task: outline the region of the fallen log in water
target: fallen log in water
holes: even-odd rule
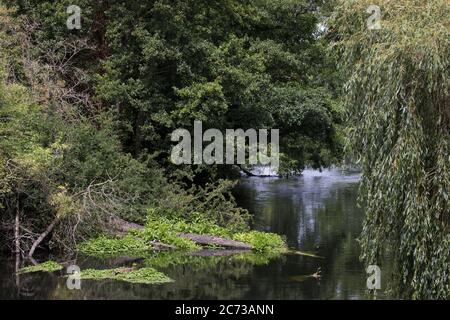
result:
[[[200,245],[205,246],[216,246],[224,248],[236,249],[243,250],[252,250],[252,246],[246,243],[216,236],[195,234],[191,233],[179,233],[178,236],[182,238],[188,239]],[[121,236],[125,235],[128,231],[135,230],[140,230],[144,228],[143,226],[138,224],[129,222],[115,216],[110,216],[110,224],[112,228],[116,234]],[[151,244],[155,250],[169,250],[178,249],[175,246],[155,241],[151,243]]]
[[[109,219],[110,229],[113,229],[110,231],[112,231],[118,235],[122,236],[126,234],[128,231],[135,230],[140,230],[144,228],[143,226],[135,223],[129,222],[113,215],[111,215]]]
[[[241,242],[233,240],[220,237],[213,236],[207,235],[201,235],[189,233],[179,233],[178,236],[188,239],[198,244],[202,245],[217,246],[227,248],[234,248],[244,250],[252,250],[252,246],[248,244]]]
[[[155,241],[151,241],[150,243],[153,249],[156,250],[174,250],[179,249],[176,246],[172,245],[170,245],[163,243]]]

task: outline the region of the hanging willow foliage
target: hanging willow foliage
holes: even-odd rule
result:
[[[363,168],[360,198],[366,209],[366,216],[361,237],[362,259],[366,264],[381,264],[381,257],[387,252],[394,259],[396,292],[405,298],[450,298],[450,214],[449,210],[450,172],[450,6],[449,0],[374,0],[345,1],[341,0],[330,28],[337,38],[335,48],[340,54],[343,70],[347,71],[346,103],[351,125],[350,132],[351,148],[357,155]],[[381,13],[381,29],[369,30],[366,21],[372,14],[365,12],[370,5],[378,5]]]

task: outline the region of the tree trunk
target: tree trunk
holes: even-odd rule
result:
[[[16,255],[20,255],[21,252],[20,247],[20,211],[19,202],[17,199],[17,206],[15,220],[14,231],[15,247],[15,251]]]
[[[198,244],[202,245],[206,245],[215,246],[237,250],[251,250],[252,246],[248,244],[241,242],[233,240],[215,236],[207,235],[203,235],[188,233],[179,233],[178,235],[179,237],[188,239]],[[125,235],[128,231],[133,230],[142,230],[144,227],[135,223],[131,223],[120,218],[111,215],[110,220],[111,231],[115,234],[121,236]],[[154,245],[154,249],[177,249],[174,246],[157,242],[149,243]]]
[[[21,255],[20,240],[20,208],[19,201],[17,198],[17,207],[16,212],[14,229],[15,247],[15,283],[20,293],[20,278],[19,274],[20,266]]]
[[[58,217],[56,217],[47,228],[38,238],[33,244],[28,254],[28,258],[32,258],[33,255],[35,250],[38,246],[48,235],[53,229],[55,226],[60,220],[60,218]]]
[[[262,178],[273,177],[277,177],[274,175],[259,175],[255,174],[241,166],[242,165],[236,165],[239,169],[240,170],[249,177],[258,177]]]
[[[241,242],[229,239],[213,236],[208,235],[204,235],[180,233],[178,234],[181,238],[185,238],[190,240],[198,244],[203,245],[207,245],[218,246],[228,248],[232,248],[244,250],[251,250],[252,246],[248,244]]]
[[[108,229],[113,233],[119,236],[124,236],[128,231],[135,230],[140,230],[144,228],[143,226],[135,223],[129,222],[113,215],[111,215],[109,219],[109,224]]]

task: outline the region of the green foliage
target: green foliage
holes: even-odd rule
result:
[[[102,257],[107,257],[124,255],[131,256],[144,256],[148,255],[152,248],[149,242],[147,242],[143,239],[136,236],[128,235],[122,238],[113,238],[102,235],[98,237],[78,244],[78,250],[83,253],[91,256]]]
[[[237,207],[231,192],[234,182],[218,179],[229,174],[225,166],[175,167],[167,162],[171,147],[170,133],[178,127],[191,128],[193,120],[203,120],[205,128],[278,128],[291,132],[281,141],[285,149],[283,171],[287,175],[309,164],[321,167],[334,161],[339,154],[334,123],[337,118],[334,95],[330,94],[320,70],[325,58],[323,47],[316,35],[317,18],[307,1],[276,0],[185,1],[93,1],[81,0],[31,1],[5,0],[1,4],[0,31],[0,137],[0,206],[6,209],[1,222],[10,226],[18,210],[22,226],[33,232],[31,237],[23,237],[23,250],[29,249],[34,234],[42,233],[56,217],[62,220],[45,240],[50,247],[71,251],[78,241],[108,232],[107,222],[112,214],[144,225],[148,208],[155,208],[156,219],[138,236],[146,241],[155,240],[174,244],[181,248],[193,248],[192,244],[173,235],[179,230],[224,235],[247,231],[250,216],[247,211]],[[66,25],[68,5],[79,5],[82,10],[82,30],[68,30]],[[102,240],[107,252],[141,248],[142,243],[130,244],[128,238],[119,244]]]
[[[361,184],[361,202],[366,206],[366,217],[361,238],[362,258],[366,264],[381,264],[382,255],[388,253],[395,262],[394,285],[401,295],[410,298],[448,298],[450,294],[450,261],[449,257],[450,237],[449,229],[450,217],[450,133],[449,128],[450,74],[450,33],[449,24],[450,8],[446,0],[421,1],[417,0],[399,1],[377,1],[382,13],[381,30],[368,30],[366,24],[367,17],[366,10],[372,1],[341,1],[336,13],[333,29],[339,39],[337,45],[347,76],[347,108],[352,126],[348,130],[352,143],[351,148],[359,158],[364,172]]]
[[[133,236],[142,238],[147,242],[156,241],[175,246],[176,247],[182,250],[194,250],[200,248],[191,241],[187,239],[181,238],[177,235],[177,230],[173,228],[169,221],[163,220],[159,221],[153,220],[155,221],[148,222],[143,230],[132,231]]]
[[[29,59],[35,55],[31,52],[15,52],[20,42],[10,36],[14,32],[25,38],[25,31],[19,27],[20,21],[12,19],[10,12],[1,17],[0,42],[5,45],[0,52],[0,133],[2,137],[0,144],[0,206],[7,209],[0,217],[6,225],[12,222],[18,206],[20,213],[22,226],[41,234],[56,216],[62,220],[52,232],[49,244],[53,248],[68,250],[73,249],[77,241],[108,231],[107,218],[112,214],[134,222],[145,223],[147,208],[158,207],[161,215],[174,215],[187,217],[194,211],[201,211],[204,216],[217,223],[243,229],[247,226],[248,212],[237,207],[230,193],[234,184],[229,181],[218,181],[203,187],[192,186],[188,188],[175,181],[169,182],[163,169],[150,154],[137,158],[124,151],[119,133],[121,125],[114,113],[105,111],[91,116],[84,115],[84,110],[75,104],[63,104],[41,94],[50,90],[40,79],[58,78],[58,74],[49,75],[52,66],[38,63]],[[13,80],[21,69],[26,70],[27,78],[23,85]],[[24,240],[23,246],[25,250],[30,247],[29,240]],[[183,247],[189,247],[189,243],[178,243]],[[20,67],[16,66],[17,60],[22,61]],[[34,71],[33,78],[29,73]]]
[[[82,39],[91,46],[75,55],[71,62],[74,70],[67,70],[63,80],[69,85],[74,82],[75,68],[85,71],[84,84],[93,88],[95,98],[106,108],[116,111],[120,125],[119,135],[125,150],[137,156],[158,150],[158,161],[166,165],[171,146],[168,133],[179,127],[192,128],[193,120],[203,120],[205,127],[226,128],[284,128],[287,118],[307,113],[312,123],[299,121],[291,128],[291,139],[282,139],[282,146],[294,169],[301,170],[306,165],[325,166],[340,156],[339,145],[331,119],[332,111],[328,106],[330,98],[326,92],[335,90],[326,85],[329,71],[323,43],[317,35],[317,3],[300,0],[255,1],[251,0],[211,1],[174,1],[164,0],[143,2],[138,0],[116,1],[57,0],[52,2],[33,0],[24,5],[18,0],[7,0],[6,4],[19,6],[19,14],[39,23],[39,28],[33,32],[34,52],[39,55],[47,53],[50,48],[61,59],[66,51],[62,44]],[[65,9],[70,5],[78,5],[82,10],[82,30],[68,31],[65,22],[68,16]],[[293,108],[283,108],[284,117],[277,112],[278,106],[289,100]],[[318,145],[327,151],[317,152],[312,148]],[[313,104],[303,102],[314,95]],[[297,90],[309,98],[302,99]],[[318,127],[309,134],[309,127]]]
[[[241,241],[252,245],[254,251],[259,252],[268,253],[275,252],[283,252],[287,250],[286,244],[282,237],[276,234],[258,231],[252,231],[244,233],[238,233],[233,236],[233,240]]]
[[[179,237],[179,233],[191,233],[209,235],[235,239],[252,245],[255,252],[267,254],[276,253],[281,253],[286,251],[286,245],[283,239],[278,235],[270,233],[255,231],[235,233],[232,228],[228,228],[219,227],[212,221],[199,214],[195,214],[190,223],[182,219],[171,218],[173,219],[156,216],[154,210],[149,210],[147,222],[144,228],[129,231],[124,237],[108,237],[104,235],[98,237],[81,243],[78,247],[79,251],[86,254],[99,257],[105,257],[125,255],[132,256],[149,257],[152,253],[152,242],[158,242],[174,246],[182,251],[188,251],[197,250],[201,248],[189,239]]]
[[[103,270],[91,269],[82,270],[80,274],[82,280],[103,280],[108,279],[128,282],[132,283],[147,284],[160,284],[173,282],[173,280],[168,277],[164,274],[152,268],[146,268],[134,269],[130,270],[126,268],[117,268],[113,269],[107,269]]]
[[[156,225],[157,226],[162,224],[176,232],[192,233],[201,234],[208,234],[217,236],[221,236],[225,237],[230,236],[231,232],[233,226],[231,225],[227,228],[218,226],[211,218],[206,215],[197,212],[193,212],[188,220],[183,217],[162,218],[157,215],[155,209],[150,209],[147,219],[146,228],[149,229],[157,229]]]
[[[188,189],[180,187],[183,184],[172,184],[171,192],[164,197],[159,198],[149,211],[148,219],[163,217],[173,220],[181,221],[185,221],[191,224],[200,222],[204,224],[215,224],[220,227],[237,231],[245,231],[248,227],[248,223],[251,218],[247,210],[237,207],[235,200],[231,192],[236,183],[229,180],[219,180],[213,183],[208,183],[205,187],[194,185]]]
[[[280,134],[281,143],[283,147],[283,155],[281,158],[281,166],[288,167],[283,171],[288,171],[287,168],[300,172],[306,165],[310,165],[314,168],[328,167],[332,164],[337,162],[342,152],[334,123],[342,122],[342,112],[337,108],[335,103],[328,90],[322,88],[314,89],[305,89],[297,85],[292,85],[288,87],[276,88],[273,95],[267,103],[273,108],[272,114],[281,129]]]
[[[52,272],[59,271],[63,269],[63,266],[62,266],[56,262],[52,261],[46,261],[46,262],[39,264],[22,268],[19,271],[19,273],[25,273],[44,272]]]

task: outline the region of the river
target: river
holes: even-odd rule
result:
[[[0,299],[226,299],[366,299],[366,274],[358,258],[359,250],[356,239],[361,231],[363,212],[356,204],[359,174],[344,174],[337,170],[318,171],[306,170],[300,177],[288,179],[268,178],[243,178],[234,192],[239,205],[249,210],[254,216],[252,225],[255,229],[273,232],[284,235],[290,248],[311,253],[315,256],[289,254],[267,261],[251,261],[244,259],[225,257],[184,257],[179,254],[160,259],[156,268],[171,277],[176,282],[159,285],[142,285],[110,280],[104,281],[83,281],[81,290],[68,290],[61,274],[38,273],[14,276],[14,260],[2,258],[0,265]],[[78,257],[76,263],[83,268],[90,267],[104,268],[117,265],[117,260],[106,260]],[[309,277],[320,268],[321,278]]]

